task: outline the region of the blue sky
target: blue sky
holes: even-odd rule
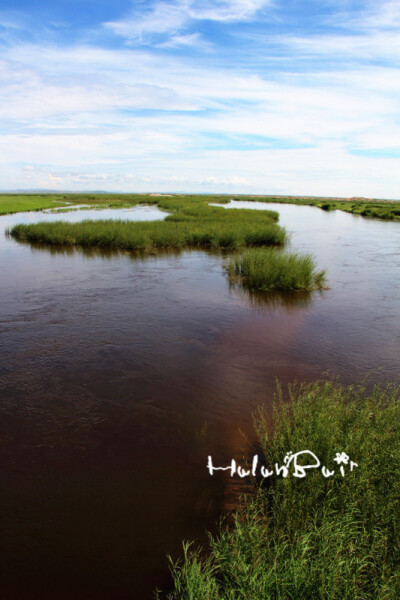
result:
[[[84,190],[290,194],[400,198],[400,2],[391,0],[168,0],[56,0],[3,0],[0,4],[0,189]]]

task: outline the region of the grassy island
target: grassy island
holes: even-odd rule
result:
[[[325,284],[325,271],[317,272],[312,256],[295,253],[279,252],[268,249],[249,249],[240,255],[231,258],[227,267],[228,273],[232,281],[238,280],[243,286],[253,291],[310,291],[323,288]]]
[[[246,210],[228,211],[220,207],[211,207],[203,200],[195,198],[166,198],[157,205],[171,213],[163,221],[143,222],[121,221],[84,221],[77,223],[56,222],[14,226],[11,233],[16,239],[43,243],[100,247],[105,247],[128,250],[144,250],[148,251],[167,248],[186,248],[190,247],[234,249],[247,246],[283,245],[287,232],[277,224],[279,214],[273,211],[260,211]]]
[[[168,597],[174,600],[289,600],[397,600],[400,595],[400,388],[391,384],[384,388],[376,387],[369,393],[362,387],[344,387],[334,382],[320,382],[291,387],[288,399],[278,393],[272,427],[263,411],[257,415],[255,421],[259,441],[258,456],[274,473],[255,482],[254,496],[246,500],[235,515],[233,526],[221,526],[218,535],[209,537],[209,547],[205,553],[186,543],[183,562],[172,563],[173,589]],[[289,465],[287,476],[276,475],[275,465],[283,466],[285,456],[290,450],[294,453],[306,450],[313,452],[320,461],[320,467],[307,470],[304,478],[294,476],[293,460]],[[322,472],[322,466],[334,472],[333,476]],[[300,464],[313,462],[307,459]]]

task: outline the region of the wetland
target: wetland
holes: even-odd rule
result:
[[[196,204],[185,212],[180,197],[149,197],[143,205],[62,212],[24,212],[0,216],[1,331],[1,454],[2,576],[4,595],[14,599],[103,600],[151,598],[154,589],[171,585],[166,555],[181,556],[182,539],[206,540],[205,529],[213,529],[221,514],[236,506],[242,485],[207,473],[207,458],[210,454],[220,466],[249,453],[256,440],[251,417],[261,404],[271,413],[277,377],[284,387],[296,379],[311,383],[328,373],[347,385],[368,377],[371,384],[399,380],[400,336],[400,227],[396,221],[370,219],[346,212],[296,204],[233,201],[215,210],[230,215],[234,208],[246,209],[248,226],[244,238],[234,216],[217,217],[228,222],[229,234],[212,224],[213,236],[200,244],[186,243],[191,220],[201,212],[204,224],[209,209]],[[287,232],[286,249],[313,256],[317,273],[326,270],[329,290],[262,293],[233,285],[223,268],[249,235],[253,242],[268,223],[274,242],[283,243],[281,226]],[[172,215],[171,226],[180,243],[157,243],[157,253],[148,245],[109,244],[49,243],[44,236],[31,245],[27,236],[17,239],[5,234],[15,226],[62,222],[56,235],[71,235],[71,224],[92,221],[97,229],[101,220],[143,221],[144,232],[160,226],[167,214]],[[111,199],[103,196],[92,201],[104,205]],[[210,232],[199,226],[196,240]],[[51,208],[46,198],[41,208]],[[76,204],[87,204],[84,196]]]

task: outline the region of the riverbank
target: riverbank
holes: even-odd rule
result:
[[[233,527],[222,527],[216,536],[210,536],[207,556],[193,545],[184,544],[184,562],[171,563],[174,586],[171,597],[175,600],[213,600],[274,598],[279,600],[307,598],[332,600],[383,599],[397,599],[400,595],[400,408],[400,387],[392,385],[367,391],[361,386],[344,387],[335,382],[318,382],[291,387],[287,398],[278,390],[272,424],[262,410],[256,415],[255,422],[259,445],[258,452],[267,466],[287,465],[287,469],[265,476],[255,483],[255,492],[235,514]],[[311,451],[319,462],[319,468],[312,467],[302,472],[296,468],[292,453]],[[308,457],[299,464],[317,464]]]
[[[383,220],[396,221],[400,220],[400,200],[382,200],[363,198],[337,198],[297,197],[269,196],[265,197],[253,196],[246,199],[255,201],[312,206],[328,211],[339,210],[361,216]]]

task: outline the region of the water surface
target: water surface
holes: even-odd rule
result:
[[[275,209],[292,235],[290,246],[315,254],[319,268],[326,268],[330,289],[321,293],[292,295],[253,295],[231,288],[223,269],[224,255],[199,251],[184,251],[148,256],[24,245],[2,235],[0,239],[1,314],[0,421],[1,448],[0,459],[1,578],[4,597],[21,600],[92,600],[150,599],[154,589],[168,584],[166,553],[179,556],[181,539],[204,539],[204,527],[212,527],[221,511],[232,506],[236,490],[221,478],[208,476],[205,466],[208,454],[222,464],[247,450],[240,428],[251,438],[251,413],[262,403],[271,404],[277,376],[284,384],[296,379],[311,380],[328,371],[349,384],[373,371],[371,381],[399,380],[400,332],[400,224],[369,220],[337,211],[328,213],[313,207],[249,203],[252,208]],[[29,213],[0,217],[2,231],[15,223],[45,220],[100,218],[100,211],[80,211],[57,214]],[[154,207],[138,207],[122,215],[125,209],[115,209],[104,218],[134,218],[142,210],[158,219],[166,216]]]

